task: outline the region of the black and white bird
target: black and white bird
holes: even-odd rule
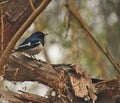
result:
[[[30,36],[18,46],[18,48],[14,51],[17,52],[18,51],[27,53],[28,54],[32,57],[33,56],[40,53],[41,50],[43,49],[45,41],[44,40],[44,39],[47,34],[45,34],[41,32],[36,32],[34,33]]]

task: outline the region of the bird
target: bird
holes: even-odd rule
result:
[[[31,36],[30,36],[21,43],[15,51],[16,52],[22,52],[26,53],[32,57],[35,57],[35,55],[39,54],[42,49],[43,49],[45,41],[44,40],[44,39],[47,34],[45,34],[39,31],[32,33]]]

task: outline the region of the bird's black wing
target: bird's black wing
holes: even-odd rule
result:
[[[20,44],[16,50],[16,51],[20,51],[30,49],[35,47],[39,45],[40,43],[41,45],[41,41],[38,39],[33,38],[29,38],[27,39],[22,43]]]

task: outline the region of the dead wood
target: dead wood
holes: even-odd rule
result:
[[[87,103],[87,102],[83,100],[92,101],[90,102],[94,103],[96,99],[97,102],[95,103],[104,103],[100,101],[102,100],[106,102],[107,101],[112,101],[108,103],[114,103],[116,96],[120,95],[120,80],[118,79],[106,81],[98,81],[98,83],[92,83],[92,81],[88,74],[84,71],[82,70],[80,65],[66,64],[55,64],[57,65],[47,63],[40,60],[38,60],[32,59],[19,53],[15,53],[11,55],[7,65],[5,67],[5,73],[4,78],[10,81],[22,82],[25,81],[36,81],[40,83],[42,83],[53,88],[53,90],[57,92],[58,95],[54,96],[56,97],[52,97],[52,100],[59,100],[60,102],[61,103],[83,103]],[[106,96],[107,95],[106,99],[102,96]],[[56,102],[52,102],[50,103],[54,103]],[[49,100],[51,98],[50,96]]]

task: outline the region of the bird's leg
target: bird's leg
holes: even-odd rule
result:
[[[31,60],[32,59],[37,60],[37,59],[34,55],[30,55]]]

